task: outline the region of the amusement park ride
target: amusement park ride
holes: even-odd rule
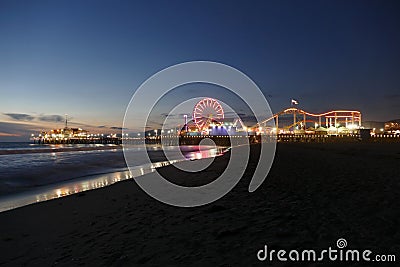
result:
[[[187,115],[185,118],[185,125],[180,134],[183,135],[239,135],[248,134],[252,135],[265,134],[326,134],[330,135],[341,134],[352,134],[358,131],[361,127],[361,112],[356,110],[334,110],[318,114],[308,112],[293,106],[283,110],[264,120],[247,128],[239,117],[229,122],[224,117],[224,111],[221,105],[216,99],[210,98],[204,98],[197,103],[194,107],[192,117],[192,125],[190,126],[187,121]]]
[[[268,122],[273,120],[275,123],[275,127],[271,128],[278,133],[321,133],[326,132],[329,134],[337,134],[339,133],[343,134],[352,133],[361,128],[361,112],[356,110],[334,110],[318,114],[311,113],[295,107],[291,107],[283,110],[275,114],[271,117],[257,124],[260,128],[264,126],[268,130]],[[280,118],[288,114],[293,114],[293,122],[280,127]],[[297,117],[300,116],[300,119]]]
[[[193,112],[193,121],[201,131],[206,130],[212,123],[216,123],[220,122],[224,120],[224,112],[222,107],[218,101],[212,98],[204,98],[197,103],[194,107]]]

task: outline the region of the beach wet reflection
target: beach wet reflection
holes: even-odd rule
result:
[[[131,169],[131,172],[127,170],[116,172],[93,175],[60,183],[43,186],[37,189],[25,192],[7,196],[0,197],[0,212],[20,207],[34,203],[45,201],[79,193],[94,189],[100,188],[114,184],[114,183],[130,179],[153,172],[158,168],[182,161],[183,160],[170,160],[166,161],[156,162],[151,164],[138,166]],[[184,160],[193,160],[214,157],[223,154],[226,148],[220,147],[216,147],[209,149],[205,147],[193,146],[185,146],[182,151],[185,159]]]
[[[184,148],[180,148],[185,158],[188,159],[192,160],[197,159],[201,159],[215,157],[223,154],[227,149],[226,147],[205,146],[197,145],[199,146],[185,146]]]

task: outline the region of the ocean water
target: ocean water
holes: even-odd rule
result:
[[[97,144],[58,144],[60,145],[52,144],[34,144],[31,142],[0,142],[0,152],[3,151],[25,150],[29,150],[50,149],[54,149],[62,147],[63,148],[67,149],[69,148],[90,147],[104,146],[105,145]]]
[[[40,186],[76,178],[90,174],[100,171],[110,170],[124,167],[123,157],[118,156],[117,147],[110,149],[109,148],[102,150],[78,151],[86,146],[88,149],[90,145],[40,145],[28,143],[0,143],[0,196],[6,194],[24,191],[32,187]],[[102,167],[100,163],[105,161],[110,163]],[[63,151],[61,152],[51,152],[53,151]],[[93,150],[97,148],[92,146]]]
[[[111,145],[96,145],[92,144],[86,145],[82,144],[76,145],[40,145],[28,143],[0,143],[0,212],[25,205],[68,195],[110,185],[119,181],[136,177],[152,171],[157,167],[169,164],[163,153],[161,145],[150,145],[145,148],[143,146],[129,146],[129,152],[134,155],[144,148],[154,164],[147,164],[145,159],[137,155],[132,163],[133,173],[128,171],[121,146]],[[221,147],[210,147],[186,146],[180,148],[185,159],[197,159],[217,156],[223,152],[225,148]],[[176,147],[163,147],[164,150],[176,151]],[[169,160],[179,159],[178,155]]]

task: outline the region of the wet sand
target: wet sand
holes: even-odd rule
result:
[[[197,208],[177,208],[160,203],[143,192],[134,181],[128,180],[111,186],[0,213],[0,265],[11,266],[76,266],[85,264],[92,266],[271,266],[266,262],[258,262],[256,252],[266,244],[273,249],[326,249],[330,246],[335,247],[337,238],[345,238],[350,248],[369,249],[376,253],[396,254],[399,260],[400,238],[399,226],[400,220],[400,174],[399,170],[400,154],[400,144],[363,144],[359,143],[335,144],[292,144],[278,144],[274,164],[265,182],[253,194],[246,191],[257,162],[258,146],[252,146],[252,156],[243,178],[233,190],[217,202]],[[229,153],[216,159],[211,168],[197,174],[191,181],[211,180],[219,174],[229,160]],[[161,173],[167,173],[180,184],[186,184],[185,177],[171,166],[160,168]],[[294,266],[290,261],[284,264],[275,261],[271,265]],[[323,266],[333,264],[328,261]]]

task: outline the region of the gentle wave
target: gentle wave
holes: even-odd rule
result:
[[[122,148],[122,146],[117,145],[113,145],[109,144],[111,145],[95,145],[87,146],[89,145],[81,146],[66,146],[62,145],[46,146],[16,147],[8,147],[6,148],[4,147],[0,149],[0,155],[24,154],[41,153],[53,153],[58,152],[81,151],[102,150],[115,149]]]
[[[141,146],[129,148],[130,154],[140,150],[146,149],[150,158],[153,163],[149,165],[146,160],[141,157],[142,153],[138,153],[131,169],[131,174],[127,169],[122,149],[82,149],[75,151],[69,150],[50,153],[19,153],[0,156],[0,211],[3,211],[30,204],[106,186],[116,182],[145,174],[158,168],[178,161],[175,156],[169,162],[161,149],[169,149],[176,152],[176,147],[163,147],[156,145],[145,147]],[[200,146],[183,146],[180,150],[184,155],[183,160],[192,159],[198,159],[217,156],[222,154],[226,148],[204,147],[200,150]]]

